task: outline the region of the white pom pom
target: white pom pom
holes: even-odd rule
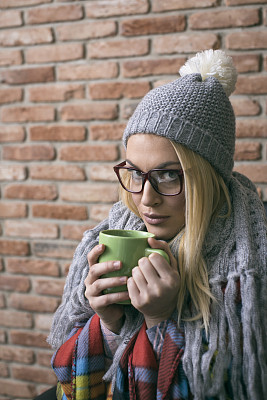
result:
[[[196,54],[196,56],[188,60],[181,68],[179,72],[181,76],[183,76],[194,73],[200,73],[203,81],[208,77],[212,76],[218,79],[223,87],[228,97],[235,90],[235,86],[237,78],[237,72],[234,65],[231,57],[227,56],[225,52],[221,50],[207,50]]]

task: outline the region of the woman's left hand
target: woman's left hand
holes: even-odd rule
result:
[[[132,271],[132,277],[128,279],[127,284],[132,305],[143,314],[148,328],[149,328],[170,317],[177,305],[177,301],[180,284],[180,280],[176,260],[172,254],[167,243],[150,237],[148,240],[150,247],[164,250],[170,257],[170,264],[161,255],[154,253],[149,256],[140,259],[137,266]]]

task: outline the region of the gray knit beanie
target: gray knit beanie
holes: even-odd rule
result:
[[[144,97],[137,107],[129,121],[124,132],[123,141],[126,148],[129,136],[139,133],[151,133],[166,137],[173,141],[184,145],[205,158],[221,174],[225,181],[229,181],[234,163],[233,159],[235,146],[235,116],[228,97],[234,89],[237,77],[236,71],[231,58],[220,50],[206,50],[187,61],[180,71],[181,78],[152,90]]]

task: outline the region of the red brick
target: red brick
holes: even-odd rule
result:
[[[59,300],[55,298],[42,296],[35,296],[27,294],[27,295],[12,293],[9,298],[9,303],[11,307],[20,310],[30,311],[45,312],[55,312],[59,304]]]
[[[64,266],[64,276],[67,276],[71,265],[70,263],[66,263]]]
[[[4,192],[5,197],[11,199],[21,199],[42,200],[54,200],[57,196],[57,188],[53,185],[23,185],[9,185],[5,187]]]
[[[0,0],[0,7],[4,8],[21,7],[33,5],[37,5],[42,4],[49,3],[53,0]]]
[[[85,98],[85,89],[84,85],[80,84],[66,84],[68,85],[60,84],[49,85],[45,84],[47,85],[33,87],[28,89],[29,99],[32,102],[51,102],[64,101],[68,101],[72,99],[81,99]]]
[[[90,139],[93,140],[121,140],[123,132],[126,126],[126,124],[114,123],[112,124],[102,124],[90,125]]]
[[[117,30],[116,23],[113,21],[106,21],[102,20],[99,22],[92,22],[90,21],[83,23],[67,25],[67,24],[56,28],[57,38],[62,41],[75,40],[83,40],[101,37],[105,37],[115,35]]]
[[[266,76],[262,75],[256,75],[244,76],[240,75],[237,80],[235,94],[266,94],[267,92],[267,81]]]
[[[265,4],[266,2],[266,0],[226,0],[226,5],[228,6],[245,5],[249,5],[257,3],[261,3]]]
[[[266,30],[264,31],[254,31],[238,32],[234,32],[227,35],[225,39],[226,43],[226,47],[229,49],[237,49],[235,50],[249,49],[253,50],[254,49],[266,49],[267,47],[267,34]]]
[[[36,355],[36,360],[39,366],[45,366],[50,367],[51,365],[51,360],[53,353],[52,351],[48,352],[49,351],[38,351]],[[41,317],[43,317],[42,315]],[[45,315],[44,317],[46,317]]]
[[[0,290],[10,291],[23,292],[28,292],[30,288],[30,281],[27,277],[22,277],[2,275],[1,277],[0,284]]]
[[[254,182],[261,183],[267,183],[267,164],[251,163],[246,163],[248,164],[243,164],[235,166],[234,170],[241,173],[245,175]]]
[[[5,343],[6,341],[6,334],[4,330],[0,329],[0,343]]]
[[[98,41],[89,43],[87,48],[89,57],[95,59],[101,58],[124,57],[143,55],[148,54],[149,50],[149,43],[148,39],[142,39],[134,39],[106,41]]]
[[[30,136],[31,141],[53,141],[57,142],[66,141],[85,141],[86,135],[85,128],[81,126],[77,126],[71,125],[73,126],[57,125],[41,125],[37,126],[33,126],[29,128]]]
[[[10,236],[30,238],[58,238],[58,229],[57,225],[52,223],[46,224],[38,222],[30,221],[5,221],[4,225],[5,229],[6,236]]]
[[[24,130],[22,126],[0,126],[0,143],[11,142],[22,142],[25,138],[25,134]]]
[[[117,182],[117,178],[115,173],[113,169],[113,164],[111,165],[92,165],[89,169],[89,176],[91,180],[98,181],[112,181]]]
[[[28,381],[40,383],[46,383],[52,385],[56,385],[57,381],[57,377],[53,371],[46,368],[39,368],[35,366],[13,366],[12,369],[12,373],[15,379],[25,381],[23,382]]]
[[[35,328],[38,330],[40,330],[45,331],[43,330],[49,331],[51,327],[53,318],[53,315],[45,314],[36,314],[35,317]],[[37,359],[37,363],[40,365],[47,365],[45,364],[41,364]],[[48,353],[44,353],[49,355],[52,353],[50,352]],[[50,360],[51,362],[51,358],[50,356]],[[50,367],[50,362],[49,365]]]
[[[173,79],[160,79],[153,82],[153,88],[157,88],[158,87],[169,83],[173,81]]]
[[[183,31],[185,28],[185,17],[182,15],[178,15],[176,16],[169,16],[132,19],[125,20],[121,22],[121,31],[122,35],[127,36],[143,35],[156,34],[160,34]]]
[[[78,5],[62,5],[64,6],[59,6],[39,8],[34,8],[26,13],[26,22],[29,24],[38,24],[55,22],[79,20],[83,17],[82,7]]]
[[[68,259],[66,258],[72,259],[76,247],[75,245],[67,244],[59,244],[52,242],[54,243],[51,243],[37,242],[33,244],[33,252],[36,256],[43,257],[47,257],[63,259]]]
[[[20,50],[2,50],[4,51],[0,51],[0,66],[9,66],[22,64],[22,55]]]
[[[256,54],[242,54],[238,55],[235,55],[231,56],[233,60],[234,64],[236,68],[239,73],[252,72],[258,72],[260,69],[260,55]]]
[[[35,398],[37,394],[36,390],[35,385],[34,385],[30,383],[23,383],[8,379],[0,379],[0,394],[2,395],[9,396],[17,398]],[[11,1],[9,0],[1,0],[4,1]]]
[[[82,145],[84,146],[73,145],[63,146],[60,150],[59,156],[60,160],[69,161],[112,161],[118,159],[118,149],[116,145],[109,144],[111,145]]]
[[[14,328],[32,328],[33,323],[31,314],[27,312],[20,312],[8,309],[6,310],[0,310],[1,324],[2,326]]]
[[[169,11],[174,10],[187,9],[202,8],[216,6],[217,4],[217,0],[198,0],[197,2],[194,0],[186,0],[188,1],[180,0],[153,0],[152,7],[152,11],[155,12]]]
[[[65,283],[65,280],[61,280],[55,279],[54,280],[50,279],[38,279],[34,281],[34,287],[35,293],[42,295],[62,296]]]
[[[21,101],[22,99],[22,89],[18,88],[9,88],[7,89],[0,89],[0,104],[10,103],[15,102]]]
[[[53,160],[55,155],[55,150],[51,145],[47,144],[40,145],[32,145],[10,146],[3,146],[3,160],[28,161],[38,161]]]
[[[98,18],[98,17],[102,18],[106,17],[123,15],[138,14],[147,13],[149,5],[147,0],[127,0],[127,2],[124,2],[123,7],[121,1],[117,0],[110,2],[103,0],[96,0],[86,6],[86,16],[90,18]]]
[[[84,220],[88,218],[87,211],[86,207],[82,206],[65,205],[45,204],[37,204],[39,205],[34,204],[32,207],[32,212],[34,217],[47,218],[66,220]]]
[[[111,208],[110,205],[95,205],[90,208],[90,218],[94,220],[99,222],[103,220],[108,217],[110,209]]]
[[[56,276],[59,276],[59,267],[57,262],[51,261],[46,261],[35,259],[7,258],[7,272],[14,273],[30,275]]]
[[[259,22],[259,9],[237,9],[235,10],[229,10],[205,12],[201,12],[193,14],[189,17],[189,24],[191,29],[208,29],[223,28],[240,27],[257,25]]]
[[[64,44],[44,46],[29,48],[25,50],[25,57],[27,63],[38,63],[59,62],[73,60],[75,60],[83,58],[83,45],[79,43],[71,43],[67,44]]]
[[[17,203],[3,202],[3,200],[0,204],[0,218],[22,218],[27,216],[27,207],[25,203]]]
[[[101,100],[102,99],[119,99],[124,97],[129,98],[138,98],[142,97],[150,90],[150,86],[148,82],[138,81],[133,82],[117,82],[107,83],[109,82],[101,83],[93,83],[89,85],[90,97],[93,99]]]
[[[259,102],[255,100],[252,100],[246,97],[239,97],[233,96],[231,99],[231,103],[233,107],[236,116],[243,116],[256,115],[260,114],[261,109],[260,106]]]
[[[0,358],[1,360],[17,362],[25,364],[32,364],[34,361],[34,353],[33,351],[29,349],[25,349],[21,347],[16,346],[16,347],[12,346],[2,345],[0,347]]]
[[[61,116],[63,120],[75,120],[86,121],[99,119],[102,120],[111,120],[117,118],[118,112],[116,104],[100,103],[88,103],[79,105],[77,104],[63,106],[61,110]]]
[[[48,43],[52,43],[53,37],[51,29],[42,27],[40,28],[27,28],[8,30],[0,32],[0,45],[5,46],[25,46],[41,44]]]
[[[99,203],[108,202],[106,203],[115,202],[118,200],[118,193],[117,186],[113,184],[99,184],[88,184],[64,185],[61,186],[61,192],[60,196],[62,200],[76,202],[85,202],[89,203],[94,202],[101,202]]]
[[[104,62],[90,62],[90,64],[76,64],[58,65],[58,80],[86,80],[99,79],[106,78],[104,79],[114,78],[118,76],[118,64],[115,62],[106,61]]]
[[[216,49],[219,45],[219,40],[217,35],[212,33],[201,33],[197,34],[185,34],[162,36],[158,37],[154,42],[154,51],[158,54],[185,53],[189,53],[201,51],[210,48]]]
[[[24,68],[17,69],[6,70],[1,73],[0,77],[2,82],[9,84],[25,84],[32,83],[45,82],[54,81],[54,71],[53,67],[47,67]]]
[[[0,294],[0,308],[6,308],[6,300],[4,294]],[[3,266],[1,264],[0,269],[0,271],[3,270]]]
[[[21,26],[23,23],[21,15],[21,12],[17,11],[1,11],[0,18],[0,28],[10,27]]]
[[[16,330],[11,330],[10,333],[10,343],[25,346],[44,348],[50,348],[50,347],[46,341],[47,335],[48,334],[44,334],[36,332],[26,331],[28,332]]]
[[[267,138],[267,120],[265,119],[239,119],[237,120],[236,133],[237,137],[248,137],[263,138]]]
[[[0,253],[3,255],[16,255],[25,256],[29,254],[29,246],[27,242],[11,240],[7,240],[1,239],[0,242]]]
[[[50,121],[54,121],[55,115],[55,111],[53,107],[49,106],[45,106],[39,105],[41,106],[32,106],[3,108],[1,114],[2,122],[33,122]]]
[[[8,367],[7,363],[0,362],[0,377],[8,377],[10,376]],[[4,398],[0,397],[1,400],[5,400],[7,398]]]
[[[30,168],[30,176],[32,179],[51,180],[65,180],[70,181],[74,180],[77,181],[81,181],[85,180],[85,175],[84,170],[80,167],[72,165],[36,165],[31,167]]]
[[[135,60],[125,61],[122,65],[122,72],[124,77],[138,77],[150,75],[176,74],[178,77],[178,72],[180,68],[186,61],[185,56],[180,58],[157,59],[141,60]]]
[[[236,143],[234,159],[237,161],[244,160],[257,160],[261,158],[261,145],[260,143],[252,142],[245,142],[237,141]]]
[[[0,181],[16,181],[16,180],[20,181],[26,179],[26,170],[24,166],[20,165],[2,165],[0,169]]]
[[[64,225],[62,228],[61,233],[63,238],[66,239],[71,240],[75,240],[80,241],[82,238],[85,231],[93,228],[93,225],[92,225],[86,224],[88,225]]]

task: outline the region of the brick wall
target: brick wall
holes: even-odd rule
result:
[[[232,101],[237,118],[236,169],[248,175],[256,184],[263,199],[267,201],[267,174],[266,153],[267,123],[266,119],[267,69],[267,0],[92,0],[87,1],[55,0],[0,0],[0,140],[1,144],[0,191],[0,400],[9,398],[30,399],[56,382],[49,365],[52,353],[45,341],[53,313],[59,304],[65,278],[74,250],[84,231],[96,224],[106,216],[111,205],[118,197],[116,180],[111,167],[124,156],[120,140],[124,126],[139,100],[151,88],[176,78],[180,66],[195,52],[209,48],[221,48],[229,51],[240,74]]]

